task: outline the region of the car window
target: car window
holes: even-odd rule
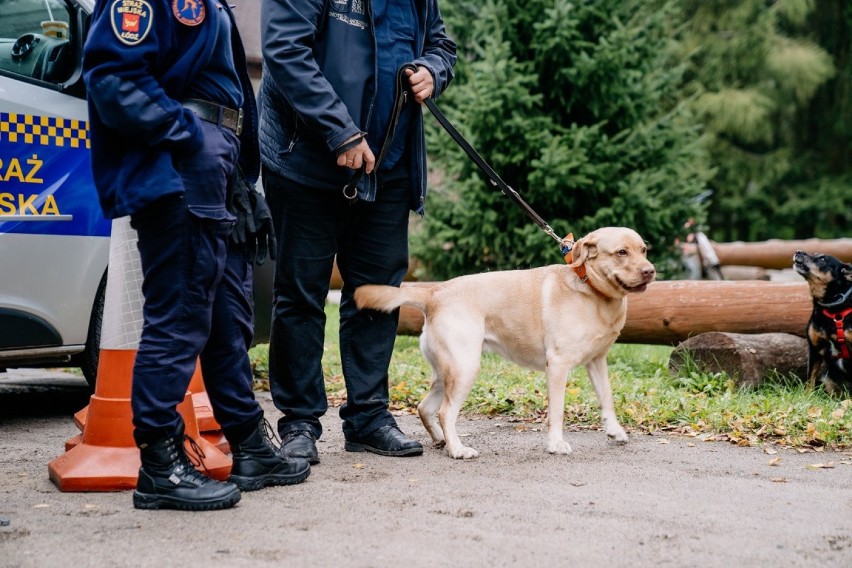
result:
[[[34,79],[58,84],[67,80],[75,69],[75,65],[70,34],[73,29],[70,23],[70,10],[62,0],[0,0],[0,70]]]

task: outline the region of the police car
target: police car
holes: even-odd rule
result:
[[[85,90],[81,76],[82,47],[95,0],[0,0],[0,191],[0,371],[8,367],[79,367],[92,386],[96,379],[109,249],[110,222],[102,216],[91,176]],[[256,297],[267,299],[256,304],[256,342],[268,338],[271,262],[255,271]]]

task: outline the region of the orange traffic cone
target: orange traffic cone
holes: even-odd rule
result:
[[[109,271],[107,283],[99,365],[95,392],[81,422],[83,429],[77,444],[48,464],[49,478],[62,491],[107,491],[133,489],[136,485],[141,460],[133,437],[132,412],[130,401],[132,370],[142,326],[141,272],[136,245],[136,235],[127,218],[113,220],[110,246]],[[196,440],[203,453],[201,469],[216,479],[227,479],[231,465],[230,459],[200,435],[191,394],[188,392],[184,400],[178,407],[185,424],[185,433]]]
[[[191,395],[199,431],[202,438],[217,447],[223,454],[230,454],[230,446],[220,426],[214,417],[210,400],[204,385],[200,365],[197,365],[189,386],[189,391]]]
[[[230,446],[213,414],[211,403],[204,384],[200,366],[197,365],[189,386],[200,436],[215,446],[224,454],[230,454]],[[89,409],[88,405],[74,414],[74,422],[82,433],[84,429]],[[81,433],[65,441],[65,451],[69,451],[83,441]]]

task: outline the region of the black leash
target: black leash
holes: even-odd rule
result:
[[[430,97],[423,102],[441,125],[479,168],[485,173],[492,185],[498,187],[502,193],[508,197],[534,222],[550,237],[562,244],[563,238],[558,236],[554,231],[520,196],[514,189],[502,180],[490,166],[447,119]]]
[[[508,197],[534,222],[548,235],[563,246],[563,254],[568,253],[564,248],[564,239],[558,236],[555,232],[520,196],[515,190],[502,180],[490,166],[456,129],[439,109],[430,97],[423,102],[441,125],[479,168],[485,173],[492,185],[498,187],[502,193]],[[405,72],[408,68],[416,72],[417,68],[412,64],[405,64],[397,71],[393,112],[388,130],[378,158],[374,167],[377,169],[389,146],[402,108],[407,99],[408,83]],[[343,190],[344,196],[354,200],[357,196],[357,185],[364,174],[365,169],[363,165],[352,177]]]

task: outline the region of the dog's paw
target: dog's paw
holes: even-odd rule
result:
[[[621,444],[628,443],[629,437],[625,430],[619,425],[615,425],[617,426],[608,427],[606,432],[609,437],[614,439],[617,443]]]
[[[454,459],[469,459],[476,458],[480,455],[475,449],[468,447],[462,446],[452,452],[447,446],[447,452],[450,457]]]
[[[549,441],[548,446],[548,452],[552,454],[567,455],[572,454],[572,449],[569,443],[564,440],[559,440],[555,441]]]

